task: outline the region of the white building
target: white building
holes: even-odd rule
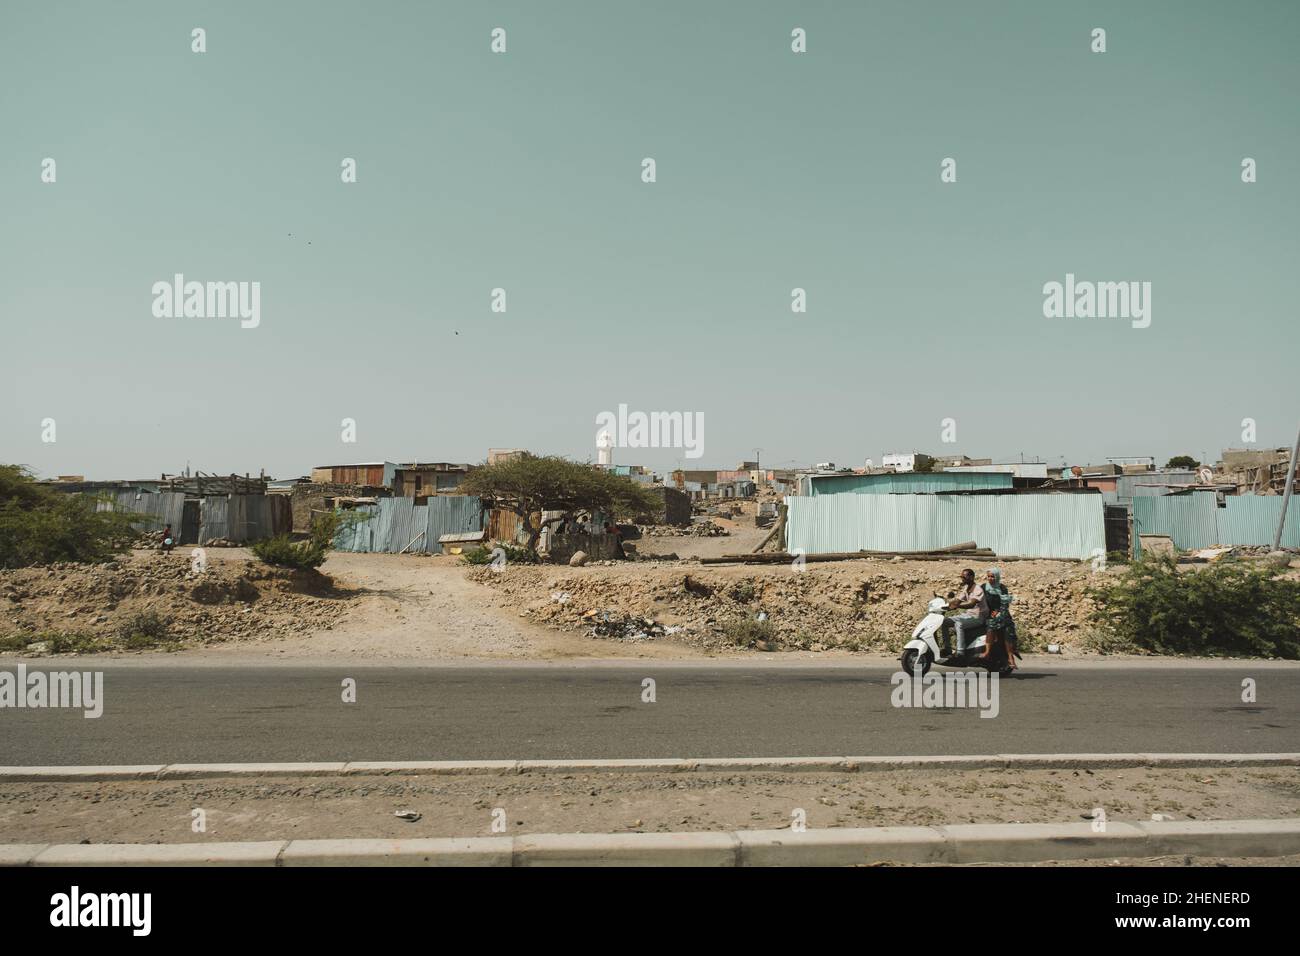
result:
[[[915,452],[897,453],[885,454],[882,458],[882,468],[900,473],[915,472],[919,467],[924,467],[934,460],[930,456]]]

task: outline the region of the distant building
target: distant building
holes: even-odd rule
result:
[[[882,459],[882,468],[898,473],[905,473],[926,470],[934,461],[933,457],[919,452],[885,454]]]
[[[311,479],[313,483],[344,484],[374,487],[390,487],[398,464],[392,462],[382,461],[378,462],[316,466],[312,468]]]
[[[487,464],[491,465],[515,459],[527,454],[526,449],[515,449],[489,448],[488,453]]]
[[[1012,474],[1015,478],[1030,479],[1041,479],[1045,480],[1048,476],[1048,465],[1044,462],[1016,462],[1012,463],[1000,463],[974,464],[955,467],[943,467],[942,471],[948,473],[1001,473]]]
[[[992,458],[978,459],[972,459],[962,455],[948,455],[946,456],[936,456],[935,461],[935,466],[945,468],[966,467],[980,465],[993,465]],[[870,469],[870,462],[868,462],[868,469]]]
[[[393,482],[393,496],[398,497],[417,498],[432,495],[453,493],[471,470],[470,464],[440,462],[438,463],[413,463],[396,467]]]

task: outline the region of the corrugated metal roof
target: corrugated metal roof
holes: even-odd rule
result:
[[[1003,555],[1086,559],[1105,546],[1103,501],[1100,495],[990,495],[986,496],[841,494],[812,497],[788,497],[787,538],[789,551],[800,547],[808,554],[865,550],[929,550],[972,540]]]
[[[810,498],[822,495],[847,493],[858,494],[931,493],[955,491],[1012,488],[1014,475],[1007,473],[971,472],[967,473],[892,473],[888,474],[809,476]]]
[[[1117,479],[1115,495],[1120,503],[1127,503],[1135,498],[1142,497],[1162,496],[1169,493],[1168,485],[1191,485],[1200,483],[1196,471],[1186,470],[1165,470],[1146,472],[1138,474],[1113,476]]]

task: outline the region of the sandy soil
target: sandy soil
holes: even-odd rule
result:
[[[855,827],[981,823],[1072,823],[1090,819],[1095,807],[1104,808],[1110,821],[1149,820],[1155,812],[1177,820],[1293,817],[1300,812],[1300,768],[1111,770],[885,771],[852,774],[747,772],[632,773],[536,773],[369,777],[225,779],[171,782],[0,784],[0,842],[175,842],[347,837],[427,837],[491,835],[494,809],[502,809],[510,833],[698,831],[789,827],[796,809],[804,810],[808,827]],[[206,812],[206,832],[191,831],[192,809]],[[400,821],[394,814],[408,809],[422,814],[417,822]]]
[[[785,565],[704,565],[690,559],[751,552],[767,533],[743,517],[713,519],[731,532],[722,537],[646,536],[637,542],[640,553],[680,559],[605,563],[584,567],[511,565],[500,574],[467,566],[454,556],[331,553],[321,570],[334,582],[328,593],[279,578],[242,548],[208,548],[205,576],[192,577],[189,553],[134,552],[111,567],[77,567],[0,572],[0,640],[46,632],[91,632],[97,644],[69,650],[98,651],[119,658],[186,661],[345,659],[382,663],[400,662],[617,660],[886,662],[894,660],[933,593],[949,590],[966,561],[910,561],[879,558],[809,564],[800,573]],[[1084,590],[1097,578],[1086,562],[1008,561],[1003,574],[1014,595],[1022,649],[1030,658],[1052,641],[1062,647],[1052,666],[1071,660],[1112,661],[1118,657],[1098,655],[1090,639]],[[150,609],[169,617],[180,640],[152,648],[124,649],[122,622]],[[639,623],[612,636],[592,636],[596,617],[654,622],[672,634],[646,633]],[[773,638],[738,647],[733,625],[766,614]],[[0,646],[0,655],[48,656],[53,645]]]

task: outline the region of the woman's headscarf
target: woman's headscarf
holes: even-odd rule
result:
[[[1002,585],[1000,568],[992,567],[987,570],[987,574],[992,575],[994,579],[994,583],[999,589]]]

